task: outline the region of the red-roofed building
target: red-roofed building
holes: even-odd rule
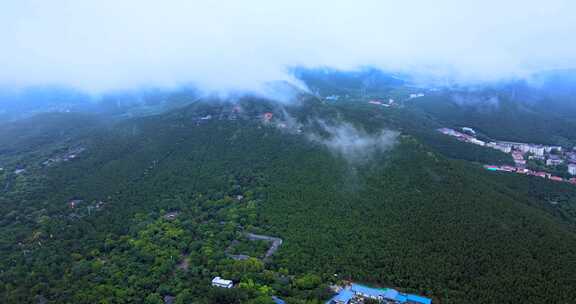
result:
[[[515,167],[507,166],[502,166],[501,168],[503,171],[512,172],[516,171],[516,168]]]
[[[517,173],[524,174],[530,174],[531,172],[530,170],[523,168],[517,168]]]
[[[535,172],[534,175],[540,177],[545,178],[549,175],[545,172]]]
[[[72,199],[74,200],[70,200],[68,204],[71,209],[72,207],[72,209],[76,207],[83,202],[83,200],[77,199]]]
[[[269,112],[265,112],[267,113],[264,113],[264,119],[267,123],[268,122],[273,118],[273,113]]]

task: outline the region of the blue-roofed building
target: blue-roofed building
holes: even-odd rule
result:
[[[395,297],[395,301],[399,302],[400,303],[406,303],[407,301],[407,295],[403,294],[398,294],[396,298]]]
[[[354,297],[354,293],[351,290],[347,289],[343,289],[326,304],[348,304],[350,300]]]
[[[386,299],[391,300],[397,300],[395,299],[399,296],[399,292],[393,289],[389,289],[384,293],[383,297]]]
[[[432,303],[431,299],[415,295],[408,294],[407,297],[407,301],[410,303],[426,304],[430,304]]]
[[[281,299],[275,296],[272,296],[272,300],[273,300],[275,304],[286,304],[284,303],[286,302]]]
[[[351,289],[354,294],[358,296],[375,299],[380,300],[384,299],[384,296],[388,290],[389,289],[386,289],[374,288],[358,284],[352,284]]]
[[[353,298],[369,298],[377,300],[382,303],[399,304],[431,304],[432,300],[431,299],[415,295],[402,293],[394,289],[388,288],[374,288],[359,284],[353,283],[348,287],[343,289],[326,304],[349,304]]]

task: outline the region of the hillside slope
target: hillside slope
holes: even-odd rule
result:
[[[320,119],[339,117],[371,134],[382,127],[402,123],[382,115],[374,121],[371,112],[347,112],[318,103],[305,104],[306,112],[251,100],[242,102],[242,114],[236,115],[234,104],[194,104],[184,109],[160,115],[129,120],[84,136],[86,151],[77,159],[46,168],[37,167],[20,176],[14,189],[0,198],[2,217],[0,223],[0,277],[0,301],[4,303],[31,302],[42,298],[52,303],[155,303],[167,295],[176,296],[176,303],[267,303],[273,293],[292,303],[315,303],[329,297],[326,284],[347,279],[388,286],[432,297],[438,303],[570,303],[576,278],[576,236],[573,225],[541,206],[541,199],[524,191],[512,192],[503,179],[495,179],[477,165],[447,158],[428,145],[408,127],[393,150],[371,154],[369,162],[354,162],[309,138],[315,127],[310,112]],[[283,244],[268,264],[258,259],[232,260],[226,250],[247,231],[283,238]],[[226,292],[208,288],[212,277],[218,275],[240,282],[242,288]],[[303,125],[302,131],[279,125],[288,111]],[[275,114],[269,123],[262,115],[265,110]],[[546,185],[546,181],[537,181],[535,186]],[[176,220],[166,216],[173,211]]]

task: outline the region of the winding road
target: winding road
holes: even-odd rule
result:
[[[250,233],[246,233],[246,237],[251,240],[260,240],[269,241],[273,243],[267,251],[264,257],[265,260],[270,258],[279,248],[282,245],[283,241],[281,238],[273,237],[271,236],[261,235]]]

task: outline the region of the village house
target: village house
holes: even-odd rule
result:
[[[233,283],[231,280],[227,280],[220,278],[222,277],[216,276],[218,277],[213,278],[212,282],[212,286],[216,287],[225,288],[231,288],[233,287]]]
[[[530,145],[528,144],[522,144],[517,147],[519,151],[521,151],[523,153],[527,153],[530,149]]]
[[[456,135],[460,133],[452,129],[448,128],[441,128],[437,130],[445,135],[454,136],[458,136]]]
[[[551,153],[553,151],[562,152],[563,148],[560,146],[547,146],[546,145],[545,150],[547,153]]]
[[[176,298],[177,297],[175,297],[171,295],[165,295],[163,299],[164,303],[167,304],[173,304]]]
[[[538,171],[540,172],[536,172],[535,171],[534,176],[543,177],[541,178],[546,178],[550,176],[550,174],[549,173]]]
[[[546,165],[549,166],[554,166],[559,165],[565,162],[564,161],[564,160],[557,155],[549,155],[549,157],[546,161]]]
[[[571,175],[576,175],[576,164],[572,163],[568,165],[568,173]]]
[[[270,122],[273,117],[273,113],[269,112],[267,112],[263,114],[263,118],[265,122]]]
[[[462,131],[465,132],[466,132],[470,134],[475,136],[476,135],[476,131],[473,129],[469,127],[462,127]]]
[[[484,168],[490,171],[500,171],[500,168],[498,166],[490,165],[484,165]]]
[[[531,144],[521,143],[512,143],[514,148],[522,152],[523,153],[531,153],[537,156],[544,156],[545,148],[544,146]]]
[[[473,138],[469,139],[469,142],[477,145],[484,146],[485,146],[486,143],[484,141],[476,139],[477,138]]]
[[[517,171],[517,173],[522,174],[531,174],[532,172],[531,170],[524,168],[518,168]]]
[[[522,153],[520,152],[512,152],[512,156],[514,161],[517,166],[522,166],[526,165],[526,161],[524,158]]]
[[[79,199],[72,199],[74,200],[70,200],[68,204],[71,209],[76,208],[79,204],[83,203],[83,200]]]
[[[505,153],[510,153],[512,148],[508,145],[504,145],[494,142],[490,142],[486,144],[486,146],[494,149],[499,150]]]
[[[20,174],[25,172],[27,170],[23,168],[19,168],[14,170],[14,174]]]
[[[528,159],[533,160],[540,160],[544,161],[546,159],[544,155],[530,155],[529,154]]]
[[[560,177],[556,176],[551,176],[548,178],[554,181],[564,181],[564,179]]]
[[[542,146],[530,145],[527,152],[534,154],[536,156],[540,157],[544,156],[544,147]]]
[[[179,213],[180,212],[174,211],[173,212],[169,212],[164,215],[164,219],[169,220],[175,220],[177,217]]]
[[[502,165],[501,170],[504,171],[508,172],[512,172],[516,171],[516,168],[511,166],[505,166],[507,165],[503,166]]]

